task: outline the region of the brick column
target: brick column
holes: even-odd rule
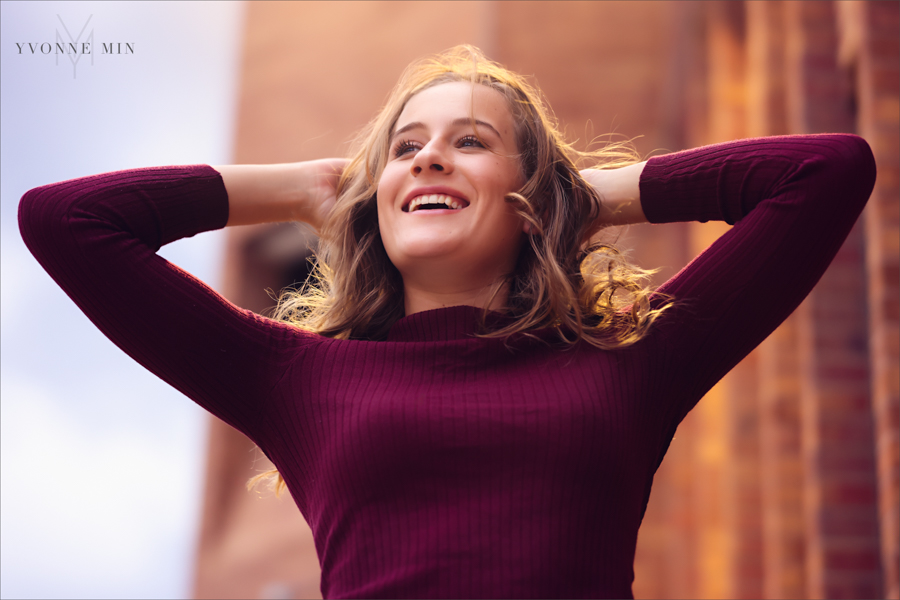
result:
[[[900,5],[896,2],[840,2],[839,6],[844,24],[841,48],[844,62],[855,66],[858,109],[857,129],[872,145],[878,167],[878,180],[864,216],[866,232],[866,271],[868,275],[869,345],[871,360],[872,400],[876,431],[875,435],[879,492],[879,507],[884,593],[887,598],[900,598],[900,483],[900,444],[897,437],[900,424],[900,341],[898,317],[898,282],[900,274],[900,132],[900,95],[898,91],[900,43]]]
[[[799,366],[797,360],[797,319],[793,315],[757,349],[759,385],[760,498],[762,518],[762,565],[763,573],[762,596],[769,598],[805,598],[805,532],[803,512],[803,467],[801,450]],[[747,35],[748,135],[752,137],[788,134],[785,95],[785,69],[784,2],[746,2]]]
[[[700,443],[701,452],[698,457],[704,465],[710,458],[709,448],[718,448],[722,451],[718,487],[720,505],[713,510],[705,496],[697,506],[708,515],[717,515],[718,523],[709,519],[704,525],[719,529],[707,535],[708,544],[700,553],[707,558],[702,564],[708,567],[703,574],[707,594],[736,598],[758,598],[762,593],[762,516],[760,510],[760,466],[757,356],[754,352],[732,370],[698,406],[700,421],[708,426],[701,431],[705,438]],[[747,137],[749,72],[747,68],[746,5],[754,3],[718,2],[709,4],[708,48],[709,74],[709,143]],[[702,246],[728,229],[724,224],[692,224],[695,244]],[[710,483],[698,472],[698,485],[701,489],[709,487]],[[710,571],[712,567],[722,570],[719,577]]]
[[[788,134],[786,118],[784,62],[785,58],[784,19],[784,2],[777,0],[765,2],[746,2],[747,101],[747,134],[751,137]]]
[[[733,565],[730,559],[734,532],[725,509],[726,500],[732,496],[727,493],[728,479],[727,470],[735,468],[729,444],[730,404],[729,385],[734,375],[733,371],[710,390],[687,417],[681,427],[688,424],[692,435],[692,499],[696,569],[697,579],[694,598],[724,598],[732,596]],[[740,18],[741,4],[719,1],[705,4],[706,32],[706,123],[700,129],[707,137],[695,141],[706,144],[744,137],[744,71],[743,27]],[[691,255],[698,255],[730,228],[722,222],[697,223],[689,223]]]
[[[874,598],[882,595],[877,514],[875,510],[876,484],[872,438],[873,434],[869,387],[865,274],[862,229],[859,223],[818,285],[798,311],[799,353],[801,364],[801,415],[804,462],[807,593],[816,598]],[[792,132],[854,131],[849,78],[836,64],[837,39],[834,3],[821,1],[786,3],[786,7],[788,124]]]
[[[805,556],[806,552],[805,522],[803,508],[804,472],[801,448],[800,391],[797,355],[797,318],[793,315],[760,346],[760,394],[761,416],[760,438],[762,467],[761,490],[763,511],[764,565],[764,598],[806,598]]]
[[[730,530],[728,545],[731,576],[728,597],[753,599],[761,598],[763,590],[763,552],[760,476],[760,456],[758,386],[758,352],[753,352],[743,360],[737,368],[730,373],[728,381],[728,421],[726,430],[729,444],[729,465],[726,470],[725,505],[726,523]]]

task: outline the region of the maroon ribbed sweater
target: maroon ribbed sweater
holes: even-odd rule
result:
[[[736,225],[661,289],[678,302],[637,345],[606,352],[581,343],[566,351],[541,340],[554,340],[552,331],[506,341],[472,337],[479,310],[463,306],[418,313],[397,321],[385,341],[341,341],[310,334],[235,307],[199,281],[155,254],[161,244],[225,225],[229,202],[221,177],[207,166],[153,168],[99,175],[36,188],[23,196],[19,224],[29,249],[92,321],[125,352],[214,414],[248,435],[279,468],[295,501],[312,528],[322,569],[322,593],[329,597],[630,597],[636,540],[654,474],[680,421],[708,389],[758,344],[801,302],[827,267],[864,206],[875,180],[875,164],[866,142],[849,134],[746,140],[652,158],[640,182],[643,209],[651,222],[725,220]]]

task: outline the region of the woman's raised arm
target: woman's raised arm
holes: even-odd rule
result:
[[[267,165],[231,165],[214,167],[221,175],[229,198],[229,213],[228,226],[256,224],[270,222],[301,221],[320,229],[335,203],[337,182],[348,161],[344,159],[325,159],[305,162]]]
[[[43,267],[97,327],[119,347],[152,372],[219,417],[257,441],[266,396],[286,369],[309,344],[312,337],[292,327],[235,307],[210,288],[155,253],[163,244],[225,226],[229,219],[229,198],[220,173],[205,165],[181,167],[161,167],[108,173],[42,186],[25,193],[19,207],[19,225],[25,243]],[[256,178],[257,185],[266,185],[265,178]],[[237,198],[247,192],[235,191]]]
[[[652,158],[643,172],[641,183],[642,208],[651,223],[723,221],[735,225],[659,290],[673,298],[676,304],[660,321],[654,336],[662,352],[656,364],[668,364],[671,377],[667,387],[678,422],[703,394],[761,342],[804,300],[832,261],[864,207],[874,186],[876,167],[871,150],[863,139],[850,134],[826,134],[738,140]]]

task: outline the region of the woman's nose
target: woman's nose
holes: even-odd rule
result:
[[[446,173],[452,172],[453,168],[452,162],[447,155],[444,148],[433,142],[427,145],[418,151],[411,166],[412,175],[418,175],[426,171]]]

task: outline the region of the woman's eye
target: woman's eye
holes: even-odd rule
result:
[[[410,141],[401,141],[397,146],[394,152],[395,157],[398,157],[411,151],[416,149],[416,145]]]
[[[484,144],[475,136],[471,135],[467,135],[460,139],[458,145],[461,147],[484,147]]]

